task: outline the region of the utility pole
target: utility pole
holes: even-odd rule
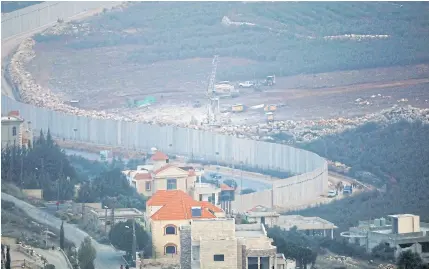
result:
[[[41,158],[41,177],[45,178],[44,177],[44,160],[45,159]],[[40,179],[40,176],[39,178],[39,184],[41,189],[43,189],[43,187],[41,186],[41,182],[44,181]]]
[[[136,225],[135,222],[135,218],[133,218],[133,223],[132,221],[133,227],[133,232],[132,249],[132,253],[133,261],[136,262],[136,240],[135,225]]]
[[[21,160],[20,173],[20,181],[21,191],[23,188],[23,156],[21,156]]]
[[[63,174],[63,160],[61,160],[60,165],[60,173],[59,177],[57,181],[57,210],[59,210],[60,193],[60,187],[61,181]]]
[[[108,207],[106,206],[104,206],[105,210],[105,234],[107,234],[107,211]]]
[[[45,233],[45,246],[47,249],[48,241],[48,228],[46,228]]]

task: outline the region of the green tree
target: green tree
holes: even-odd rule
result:
[[[394,260],[394,251],[395,249],[391,247],[384,243],[380,243],[379,245],[375,246],[372,250],[372,255],[375,259],[376,258],[388,261],[393,260]]]
[[[292,229],[288,231],[283,230],[278,227],[269,228],[267,232],[268,237],[273,239],[275,245],[280,253],[283,253],[286,257],[295,259],[301,268],[306,268],[308,264],[314,264],[316,260],[317,256],[317,252],[318,246],[314,241],[303,234],[299,233],[296,229]]]
[[[63,251],[64,249],[65,238],[64,231],[64,221],[62,221],[60,229],[60,247]]]
[[[110,231],[109,238],[111,242],[116,248],[127,252],[128,255],[131,254],[132,248],[133,232],[132,228],[133,222],[132,220],[127,220],[129,221],[116,223]],[[149,256],[151,254],[152,246],[151,239],[148,233],[137,223],[135,223],[135,229],[137,246],[137,250],[141,250],[144,251],[145,256]]]
[[[94,247],[92,245],[91,238],[86,236],[84,240],[81,244],[78,253],[78,257],[79,265],[81,269],[93,269],[95,268],[94,263],[96,256],[96,251]]]
[[[397,262],[398,269],[418,269],[422,266],[423,262],[419,254],[408,250],[409,251],[402,252],[399,256]]]
[[[44,200],[56,200],[59,194],[60,200],[67,200],[72,198],[74,194],[74,185],[76,182],[76,172],[68,160],[66,155],[54,142],[49,131],[46,139],[41,130],[39,137],[35,139],[33,147],[29,148],[14,146],[10,146],[2,149],[1,166],[1,176],[2,180],[12,183],[22,188],[36,189],[39,188],[43,189]]]
[[[11,269],[11,259],[10,252],[10,248],[11,247],[7,246],[6,258],[5,265],[5,269]]]

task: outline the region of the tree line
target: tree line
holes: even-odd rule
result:
[[[31,144],[20,147],[16,145],[11,145],[2,149],[1,162],[1,177],[3,182],[12,183],[23,189],[43,189],[43,198],[46,200],[69,200],[73,198],[74,190],[74,186],[77,181],[75,170],[70,164],[64,152],[55,144],[48,129],[46,138],[42,130],[36,140]]]
[[[136,192],[136,190],[130,186],[126,177],[121,171],[126,167],[124,163],[121,159],[115,159],[109,164],[105,162],[91,161],[80,157],[72,156],[68,156],[53,140],[49,130],[48,129],[46,136],[42,130],[38,137],[34,140],[33,145],[28,145],[21,147],[15,145],[11,145],[2,149],[1,160],[1,178],[3,182],[11,183],[23,189],[43,189],[43,199],[48,201],[57,200],[74,200],[78,202],[100,202],[105,203],[108,198],[113,197],[117,199],[116,207],[133,207],[144,210],[146,198]],[[80,185],[79,191],[75,194],[75,186]],[[132,161],[132,166],[136,163]]]

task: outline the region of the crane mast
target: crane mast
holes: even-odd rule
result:
[[[208,124],[214,123],[216,120],[216,115],[219,105],[219,99],[215,96],[214,91],[215,93],[214,88],[217,69],[218,59],[218,55],[215,55],[212,62],[212,69],[208,85],[207,91],[208,105],[207,118]]]

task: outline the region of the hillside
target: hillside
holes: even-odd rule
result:
[[[387,184],[386,192],[377,192],[366,193],[336,201],[330,204],[300,211],[299,214],[310,216],[319,216],[333,222],[343,230],[348,227],[357,224],[358,220],[363,220],[380,217],[390,214],[401,213],[412,213],[420,215],[422,220],[429,221],[429,143],[429,125],[418,122],[410,123],[404,121],[385,126],[369,123],[358,128],[338,135],[327,137],[322,141],[315,141],[303,147],[330,159],[342,162],[353,167],[351,175],[362,175],[364,171],[372,173],[372,182],[380,185]],[[326,142],[326,152],[324,144]]]
[[[398,65],[425,62],[429,59],[429,52],[427,48],[429,9],[429,3],[417,2],[396,4],[387,2],[308,2],[247,3],[239,2],[143,2],[134,2],[128,8],[106,13],[86,21],[90,24],[74,27],[69,36],[38,36],[38,42],[47,42],[60,39],[66,47],[79,51],[84,49],[122,46],[128,52],[125,59],[139,64],[170,60],[211,57],[216,53],[223,57],[242,58],[252,60],[251,64],[223,69],[219,71],[220,80],[224,76],[247,77],[251,74],[258,76],[271,74],[286,75]]]

